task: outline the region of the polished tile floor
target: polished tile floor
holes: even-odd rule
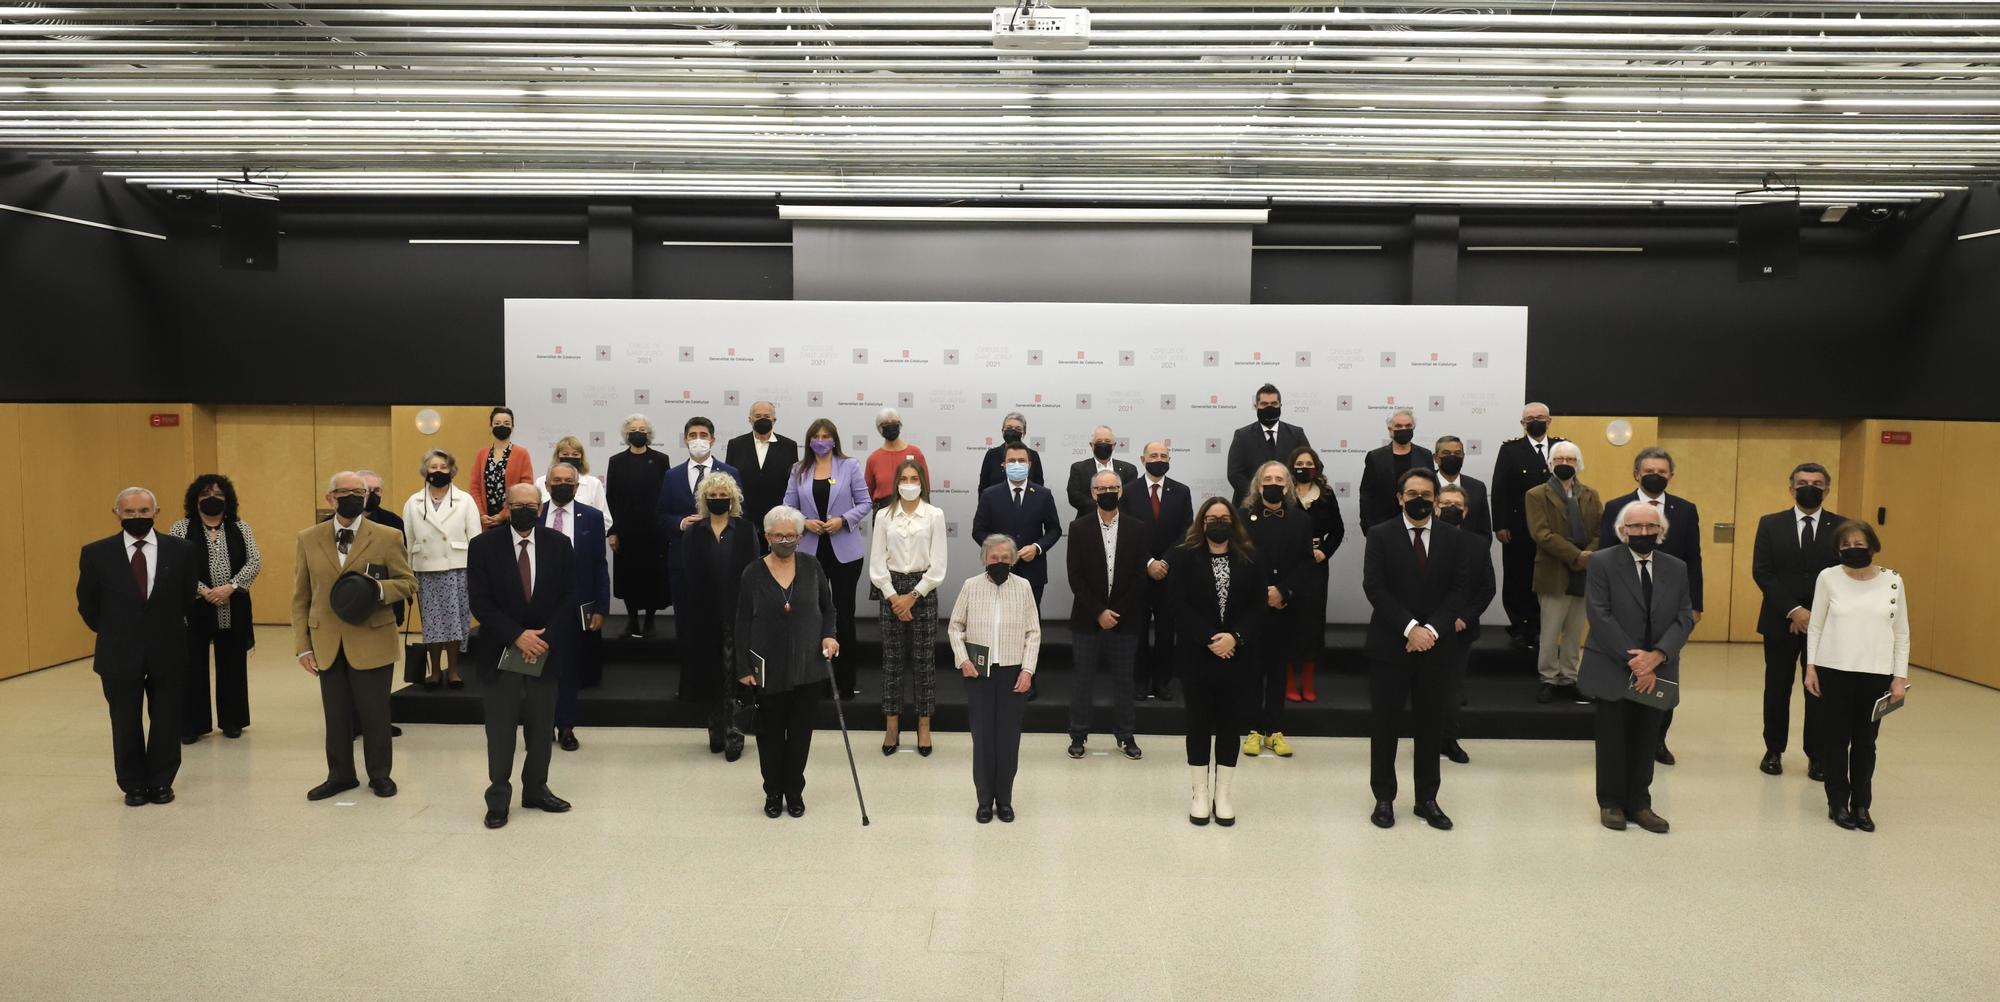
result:
[[[1388,833],[1370,827],[1362,740],[1300,739],[1296,758],[1244,763],[1235,829],[1190,827],[1178,738],[1141,737],[1148,757],[1067,759],[1057,734],[1027,738],[1014,825],[973,823],[967,737],[939,734],[934,757],[879,755],[879,733],[856,735],[873,826],[860,826],[837,731],[818,735],[803,819],[764,819],[753,760],[724,765],[695,731],[587,730],[581,752],[556,754],[552,788],[578,806],[563,817],[518,810],[504,831],[482,829],[483,743],[475,727],[411,726],[395,746],[400,796],[306,803],[303,793],[324,775],[316,687],[283,657],[281,631],[268,631],[251,669],[254,726],[237,742],[212,737],[188,749],[174,805],[125,808],[112,781],[104,706],[86,662],[0,682],[0,998],[15,999],[1340,999],[1993,999],[2000,980],[2000,856],[1996,852],[2000,693],[1921,672],[1911,707],[1885,725],[1873,836],[1834,828],[1796,750],[1780,779],[1757,773],[1760,658],[1755,646],[1703,646],[1690,652],[1686,698],[1672,740],[1681,765],[1660,771],[1656,798],[1674,833],[1607,832],[1596,825],[1587,742],[1470,742],[1471,766],[1447,765],[1442,801],[1460,827],[1441,834],[1409,817]]]

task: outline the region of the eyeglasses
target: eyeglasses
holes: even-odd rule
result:
[[[365,488],[358,488],[354,489],[336,490],[330,492],[331,496],[336,497],[354,496],[355,497],[364,497],[370,492]]]
[[[779,543],[795,543],[799,541],[800,536],[791,534],[785,535],[771,535],[767,537],[769,542],[774,544]]]

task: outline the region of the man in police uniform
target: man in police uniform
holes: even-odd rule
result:
[[[1549,408],[1544,403],[1534,402],[1524,405],[1520,420],[1525,436],[1504,441],[1497,451],[1490,496],[1493,528],[1502,548],[1503,567],[1502,602],[1509,619],[1509,631],[1517,648],[1533,647],[1539,635],[1539,607],[1532,585],[1536,547],[1528,533],[1523,499],[1526,492],[1550,479],[1549,450],[1564,439],[1547,434],[1551,419]]]

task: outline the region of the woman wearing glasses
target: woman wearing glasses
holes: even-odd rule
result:
[[[825,689],[825,661],[837,656],[841,648],[835,636],[837,615],[832,590],[819,561],[797,559],[807,517],[795,508],[781,505],[765,515],[764,534],[770,553],[745,568],[735,609],[734,658],[739,683],[757,688],[757,748],[765,795],[764,814],[774,819],[786,813],[795,818],[806,813],[802,795],[816,700]]]

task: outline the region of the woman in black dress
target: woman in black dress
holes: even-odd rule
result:
[[[625,601],[628,618],[627,636],[648,636],[653,628],[655,611],[669,604],[661,543],[654,513],[660,488],[671,462],[664,454],[649,448],[654,432],[652,422],[640,413],[627,417],[620,431],[630,448],[610,458],[606,472],[606,500],[612,517],[606,540],[613,551],[613,595]]]
[[[738,594],[744,570],[757,558],[757,545],[752,531],[742,520],[742,497],[738,483],[726,473],[710,473],[696,486],[705,518],[684,532],[678,545],[684,547],[686,582],[691,594],[683,594],[676,620],[676,635],[683,662],[679,698],[709,707],[708,725],[710,753],[724,753],[727,761],[736,761],[743,752],[743,734],[731,725],[727,701],[734,688],[730,651]]]
[[[802,796],[816,701],[826,692],[826,660],[838,656],[837,613],[829,580],[819,561],[797,559],[799,541],[805,530],[805,516],[795,508],[781,505],[765,515],[764,531],[771,553],[744,569],[735,615],[734,660],[739,683],[758,688],[757,737],[767,817],[776,819],[783,812],[799,818],[805,811]]]
[[[1316,452],[1308,445],[1294,449],[1288,458],[1294,481],[1294,495],[1312,527],[1312,563],[1307,567],[1300,593],[1293,603],[1297,644],[1292,654],[1293,664],[1288,667],[1286,697],[1289,701],[1316,702],[1315,671],[1324,651],[1329,581],[1329,562],[1345,536],[1338,500],[1324,478],[1324,469]]]
[[[1254,656],[1263,636],[1266,612],[1265,590],[1248,535],[1228,499],[1211,496],[1197,508],[1185,542],[1170,551],[1168,583],[1174,616],[1176,667],[1183,683],[1187,712],[1186,753],[1194,790],[1188,818],[1193,825],[1206,825],[1212,817],[1222,826],[1234,825],[1235,815],[1230,793],[1238,756],[1238,743],[1254,686]]]
[[[1269,460],[1258,468],[1239,503],[1239,517],[1245,520],[1255,550],[1260,584],[1264,586],[1268,621],[1263,625],[1270,642],[1260,645],[1255,655],[1259,687],[1252,700],[1255,711],[1242,751],[1252,757],[1267,749],[1282,758],[1294,754],[1281,729],[1289,664],[1296,648],[1298,612],[1309,599],[1307,579],[1312,567],[1313,524],[1293,496],[1292,471],[1283,463]]]

